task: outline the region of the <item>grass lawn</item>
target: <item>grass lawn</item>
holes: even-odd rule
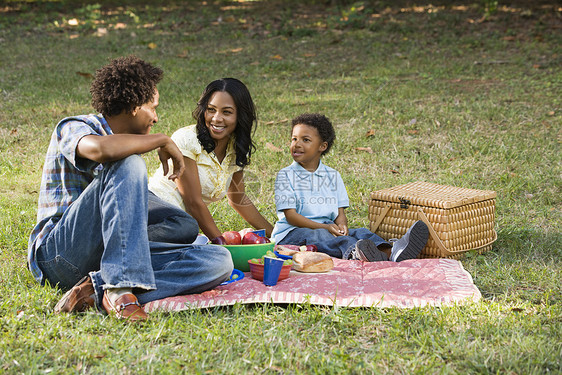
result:
[[[556,1],[498,1],[451,2],[371,1],[225,1],[2,1],[0,11],[0,373],[195,373],[216,374],[447,373],[562,374],[562,240],[561,231],[562,9]],[[336,125],[337,141],[323,162],[341,171],[352,203],[347,212],[351,227],[368,226],[368,204],[371,191],[418,180],[497,192],[497,241],[490,253],[468,255],[461,261],[482,293],[482,302],[461,306],[396,309],[353,309],[312,306],[242,305],[169,314],[156,312],[144,325],[125,324],[99,314],[55,315],[52,309],[62,294],[58,289],[36,285],[26,266],[27,238],[34,224],[43,159],[54,124],[65,116],[91,112],[89,89],[92,73],[112,58],[133,53],[163,68],[166,76],[160,86],[160,121],[155,131],[171,134],[175,129],[192,123],[191,112],[206,83],[223,76],[237,77],[247,83],[257,105],[260,123],[255,135],[259,147],[247,171],[253,201],[270,221],[275,222],[273,186],[276,171],[290,163],[288,120],[303,112],[323,112]],[[210,208],[223,231],[247,226],[224,201]],[[157,168],[156,153],[145,155],[151,172]]]

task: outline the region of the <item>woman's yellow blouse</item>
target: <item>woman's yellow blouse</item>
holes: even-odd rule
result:
[[[177,130],[171,137],[185,157],[189,158],[195,161],[197,165],[201,189],[202,198],[205,204],[207,204],[224,198],[230,185],[234,173],[243,169],[235,164],[236,158],[234,147],[234,138],[230,141],[227,148],[226,155],[221,164],[213,153],[208,153],[203,149],[197,138],[196,129],[196,125],[191,125]],[[163,175],[163,169],[161,165],[149,180],[149,190],[162,199],[185,210],[185,206],[182,199],[175,182],[168,179],[168,177]],[[170,174],[173,169],[170,161]]]

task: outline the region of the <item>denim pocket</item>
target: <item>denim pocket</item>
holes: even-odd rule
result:
[[[55,258],[48,261],[39,261],[37,262],[45,277],[50,283],[54,285],[58,284],[60,288],[68,289],[73,287],[84,275],[82,275],[77,267],[70,263],[65,259],[57,255]]]

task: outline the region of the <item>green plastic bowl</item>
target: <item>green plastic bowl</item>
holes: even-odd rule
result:
[[[221,245],[230,251],[234,265],[234,268],[246,272],[250,271],[248,260],[255,258],[261,258],[269,250],[273,251],[274,245],[273,241],[272,243],[258,244],[234,245]]]

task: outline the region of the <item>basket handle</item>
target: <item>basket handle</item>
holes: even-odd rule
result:
[[[386,216],[391,207],[391,205],[387,203],[381,212],[376,219],[375,223],[370,226],[370,231],[374,233],[375,233],[378,228]]]
[[[468,251],[480,249],[484,247],[489,246],[497,240],[497,233],[498,232],[494,231],[494,238],[486,244],[474,248],[464,249],[465,250],[452,251],[446,248],[433,227],[433,226],[429,221],[423,209],[418,207],[418,215],[421,221],[425,223],[429,229],[430,235],[436,244],[439,249],[441,250],[442,254],[449,255],[455,255],[461,253],[467,252]]]

